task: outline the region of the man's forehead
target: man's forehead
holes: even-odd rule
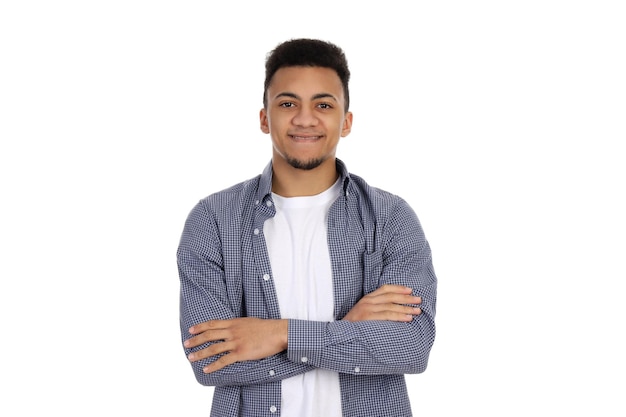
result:
[[[275,96],[284,91],[302,96],[304,94],[310,96],[317,94],[329,94],[335,97],[343,93],[343,85],[338,75],[333,69],[324,67],[284,67],[275,72],[269,85],[269,89],[273,90],[271,96]]]

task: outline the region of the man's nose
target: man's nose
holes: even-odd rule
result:
[[[299,110],[292,120],[293,124],[299,126],[314,126],[318,124],[318,119],[315,114],[313,110],[307,107],[303,106]]]

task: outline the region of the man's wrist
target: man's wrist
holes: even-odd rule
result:
[[[277,319],[278,325],[277,334],[279,335],[280,339],[281,346],[283,347],[283,350],[287,350],[288,346],[288,325],[289,321],[286,319],[279,319],[278,321]]]

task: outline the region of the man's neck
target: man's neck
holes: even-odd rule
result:
[[[306,170],[295,168],[282,159],[274,158],[273,163],[272,192],[284,197],[310,196],[319,194],[328,189],[335,183],[338,177],[335,158],[330,158],[314,169]]]

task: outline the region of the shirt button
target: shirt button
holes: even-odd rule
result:
[[[255,203],[257,205],[261,202],[258,200],[256,200]]]
[[[268,281],[270,279],[270,275],[268,274],[264,274],[263,276],[263,280]]]
[[[275,375],[275,371],[274,370],[270,370],[269,373],[270,376],[274,376]]]
[[[266,200],[266,204],[269,208],[270,207],[273,205],[272,201],[268,200],[267,202]]]
[[[277,411],[277,407],[275,406],[271,406],[269,409],[270,412],[272,413],[276,413]]]
[[[255,228],[253,233],[256,235],[258,235],[260,232],[258,228]]]
[[[361,372],[360,371],[360,366],[359,368],[358,366],[354,368],[354,372],[357,373]]]
[[[302,357],[301,360],[301,362],[305,363],[308,362],[308,358],[306,357]]]

